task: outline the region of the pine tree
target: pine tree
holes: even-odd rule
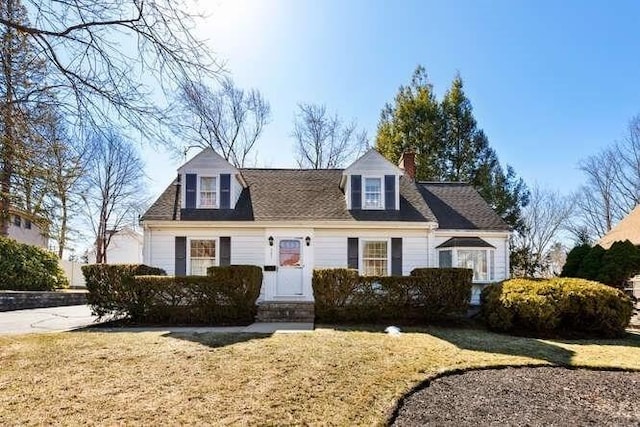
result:
[[[424,68],[419,66],[414,73],[410,86],[401,86],[393,105],[387,104],[382,112],[375,147],[394,164],[405,149],[411,147],[417,149],[416,164],[416,180],[468,182],[472,184],[504,220],[516,230],[522,228],[521,209],[528,203],[528,192],[523,181],[517,177],[512,168],[503,169],[494,150],[490,146],[487,136],[477,125],[471,103],[464,92],[464,85],[460,76],[456,76],[440,104],[437,100]]]
[[[424,67],[420,66],[415,71],[409,86],[401,86],[396,96],[394,105],[386,104],[381,114],[376,141],[376,149],[393,163],[398,162],[403,151],[408,148],[413,148],[417,151],[416,160],[417,167],[416,174],[416,180],[433,180],[442,175],[445,169],[444,159],[441,155],[441,115],[438,103]]]

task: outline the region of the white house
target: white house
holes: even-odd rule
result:
[[[107,250],[107,264],[136,264],[143,263],[143,247],[144,241],[142,232],[129,226],[125,226],[117,230],[112,230],[110,241]],[[90,262],[95,262],[96,252],[95,247],[87,252],[87,256]]]
[[[10,208],[9,210],[10,216],[8,226],[8,236],[21,243],[37,246],[46,249],[48,248],[48,243],[47,230],[44,228],[46,223],[42,218],[38,218],[33,215],[21,210]]]
[[[414,268],[457,266],[471,268],[474,272],[474,289],[472,302],[477,303],[482,285],[507,278],[509,270],[509,228],[470,185],[458,183],[432,183],[414,182],[414,154],[409,152],[403,156],[400,167],[394,165],[373,149],[345,169],[313,170],[285,169],[237,169],[212,150],[207,148],[178,169],[178,177],[141,218],[144,231],[144,263],[165,269],[169,275],[205,275],[208,265],[249,264],[263,267],[264,277],[260,300],[265,302],[280,301],[313,301],[311,280],[313,270],[323,268],[354,268],[364,275],[408,275]]]

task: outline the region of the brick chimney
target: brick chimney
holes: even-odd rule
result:
[[[405,175],[411,180],[415,180],[416,171],[415,158],[416,153],[414,148],[406,148],[401,157],[398,166],[405,171]]]

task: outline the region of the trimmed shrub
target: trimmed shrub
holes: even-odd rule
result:
[[[581,279],[558,278],[546,280],[524,279],[513,279],[486,287],[481,294],[482,314],[489,328],[498,331],[532,334],[541,336],[556,335],[572,335],[614,337],[623,335],[629,323],[633,308],[631,300],[620,291],[602,284]]]
[[[313,270],[313,286],[316,320],[320,322],[387,322],[418,323],[466,313],[471,296],[472,270],[449,268],[447,269],[416,269],[408,276],[373,277],[359,276],[357,270],[337,269]]]
[[[133,321],[149,323],[172,324],[213,324],[217,325],[232,324],[247,324],[253,322],[256,312],[256,302],[260,292],[262,278],[260,274],[259,280],[224,281],[214,276],[187,276],[179,277],[157,276],[139,276],[135,277],[133,286],[138,290],[145,292],[146,298],[144,305],[138,308],[139,317],[132,317]],[[254,267],[261,272],[261,268]]]
[[[10,238],[0,237],[0,290],[38,291],[51,291],[57,288],[63,288],[68,286],[68,282],[56,255],[44,249],[31,245],[19,243]]]
[[[89,291],[89,301],[95,313],[102,317],[109,314],[125,317],[134,322],[152,324],[245,324],[253,321],[256,311],[256,302],[259,295],[262,282],[262,271],[260,267],[252,266],[234,266],[214,267],[207,269],[208,276],[184,276],[178,277],[166,276],[163,270],[142,265],[92,265],[83,267]],[[91,276],[91,288],[89,284]]]
[[[94,264],[82,266],[82,270],[88,292],[87,299],[92,308],[93,313],[102,318],[108,315],[123,316],[132,316],[136,317],[140,315],[137,311],[138,307],[144,306],[147,296],[145,291],[141,289],[135,289],[132,285],[134,276],[149,275],[167,275],[163,269],[139,264]]]

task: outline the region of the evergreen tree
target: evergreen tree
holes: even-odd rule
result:
[[[458,181],[471,183],[504,220],[516,230],[522,228],[521,209],[528,203],[528,192],[523,181],[517,177],[512,168],[503,169],[484,132],[478,128],[471,103],[464,92],[462,79],[458,75],[439,104],[424,68],[419,66],[414,73],[411,83],[408,87],[401,86],[396,96],[394,105],[387,104],[381,114],[375,148],[395,164],[404,150],[411,147],[416,149],[416,179],[434,181]]]
[[[408,148],[413,148],[417,151],[416,160],[416,180],[434,180],[445,173],[445,160],[442,155],[441,143],[442,139],[441,118],[440,108],[424,67],[418,66],[414,73],[409,86],[401,86],[396,96],[394,105],[386,104],[382,111],[377,133],[376,144],[377,150],[392,162],[397,164],[403,151]]]
[[[581,264],[591,249],[591,245],[584,243],[576,246],[567,254],[567,258],[560,275],[562,277],[578,277],[577,275]]]
[[[589,250],[589,251],[585,256],[579,266],[576,276],[577,277],[596,281],[600,272],[603,257],[606,251],[600,245],[596,245]]]
[[[628,240],[624,241],[615,241],[612,245],[602,256],[600,268],[596,279],[600,282],[618,288],[624,288],[625,283],[632,277],[640,272],[640,250]]]

